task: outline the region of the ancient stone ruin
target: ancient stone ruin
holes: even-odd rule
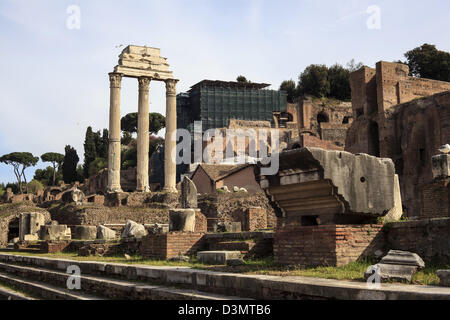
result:
[[[139,86],[138,129],[137,146],[137,184],[136,191],[141,192],[149,192],[149,137],[149,89],[151,81],[163,81],[166,85],[166,128],[164,172],[165,180],[164,189],[169,192],[176,192],[176,166],[174,157],[176,142],[177,115],[176,110],[176,84],[178,80],[174,79],[173,74],[169,69],[167,59],[160,56],[160,49],[130,45],[124,49],[119,58],[119,63],[110,74],[110,124],[108,174],[108,192],[122,192],[120,174],[121,135],[120,116],[120,102],[121,82],[123,77],[138,78]]]
[[[278,174],[273,176],[258,176],[261,185],[276,208],[278,215],[278,227],[275,233],[274,253],[276,262],[284,264],[317,265],[341,265],[357,260],[363,254],[369,255],[375,253],[377,231],[368,236],[363,233],[372,228],[370,224],[377,224],[377,218],[386,217],[394,222],[402,217],[401,198],[398,182],[393,163],[390,159],[381,159],[364,154],[356,155],[338,151],[330,151],[314,148],[304,148],[280,153],[280,169]],[[339,240],[340,237],[348,234],[348,238],[361,244],[358,248]],[[358,228],[362,234],[359,236],[353,232],[352,228]]]

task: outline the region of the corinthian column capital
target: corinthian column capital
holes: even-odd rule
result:
[[[142,91],[149,91],[149,90],[151,79],[150,77],[140,77],[138,78],[139,86],[139,90]]]
[[[111,73],[109,74],[110,82],[110,88],[121,88],[122,78],[123,75],[119,73]]]
[[[166,85],[166,96],[176,96],[176,85],[178,81],[179,80],[173,79],[169,79],[165,81]]]

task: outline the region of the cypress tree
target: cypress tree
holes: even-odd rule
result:
[[[101,141],[101,146],[100,150],[97,150],[98,156],[107,160],[108,158],[109,140],[109,133],[108,129],[103,129],[103,133]]]
[[[83,168],[84,176],[85,178],[89,178],[89,167],[91,163],[92,162],[96,159],[97,155],[96,150],[96,140],[95,135],[92,129],[92,127],[88,127],[86,133],[84,145],[84,164]]]
[[[76,181],[77,181],[78,176],[77,175],[77,165],[79,161],[79,158],[75,149],[69,145],[65,147],[65,154],[64,161],[62,165],[63,178],[65,183],[72,183]]]

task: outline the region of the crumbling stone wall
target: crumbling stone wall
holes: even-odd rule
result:
[[[334,144],[334,145],[344,148],[346,137],[346,133],[352,122],[353,118],[351,103],[330,99],[314,99],[306,99],[300,102],[298,115],[299,119],[299,134],[308,133],[320,139]]]
[[[422,206],[420,192],[421,186],[432,182],[431,158],[438,153],[437,149],[442,145],[450,142],[450,87],[450,83],[410,77],[408,67],[402,64],[379,62],[376,69],[365,67],[351,74],[352,100],[353,113],[356,118],[347,134],[345,150],[354,153],[364,153],[393,160],[396,166],[396,171],[399,175],[403,204],[405,208],[405,214],[409,217],[420,217]]]
[[[131,220],[141,224],[169,224],[169,209],[162,209],[139,207],[106,207],[97,204],[78,206],[72,204],[66,205],[62,204],[49,210],[53,221],[57,221],[61,224],[70,225],[89,225],[94,226],[108,224],[125,224],[127,220]]]
[[[433,219],[417,221],[411,221],[392,223],[385,225],[386,241],[386,245],[387,249],[391,249],[407,251],[417,253],[427,263],[446,264],[450,263],[450,235],[450,217],[443,219]]]
[[[396,170],[399,175],[403,201],[408,217],[421,217],[421,205],[420,186],[433,182],[431,157],[438,154],[438,148],[442,145],[450,142],[450,91],[400,105],[389,109],[389,113],[380,129],[380,146],[381,156],[393,159],[396,166]]]
[[[444,179],[423,185],[420,190],[422,203],[421,218],[424,219],[444,217],[450,217],[450,179]]]
[[[306,147],[312,147],[319,148],[327,150],[331,150],[344,151],[344,148],[336,145],[335,143],[329,141],[323,140],[319,138],[309,134],[302,134],[300,137],[300,144],[298,145],[294,144],[293,147],[297,148]]]
[[[85,184],[83,187],[83,191],[88,195],[99,194],[104,195],[107,188],[108,182],[108,170],[104,169],[98,173],[98,174],[87,179]],[[126,192],[134,192],[136,189],[136,180],[137,168],[132,168],[130,169],[121,171],[121,183],[122,189]]]
[[[204,195],[199,197],[199,207],[204,215],[208,218],[218,218],[217,223],[236,222],[240,222],[241,218],[240,213],[242,209],[256,207],[260,207],[266,210],[267,214],[267,228],[274,228],[276,225],[276,218],[275,213],[266,196],[264,193],[249,194],[243,193],[219,193],[215,194]]]
[[[237,211],[237,216],[238,216],[242,226],[242,231],[246,231],[250,232],[267,229],[267,214],[266,209],[256,207],[252,208],[243,208]]]
[[[0,205],[0,248],[7,246],[8,242],[9,224],[14,220],[19,218],[20,213],[33,212],[40,212],[44,214],[46,222],[50,221],[50,214],[45,210],[34,206],[27,203],[15,203],[13,204],[4,204]],[[19,236],[17,233],[17,237]]]

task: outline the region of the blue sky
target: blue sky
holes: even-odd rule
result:
[[[379,60],[391,61],[402,59],[405,52],[426,42],[435,44],[442,50],[450,51],[450,2],[437,0],[421,1],[391,0],[387,1],[345,0],[336,1],[320,0],[227,0],[153,0],[58,0],[0,0],[0,155],[17,151],[28,151],[38,155],[49,151],[63,153],[65,145],[69,144],[75,147],[82,159],[84,134],[88,125],[97,130],[108,127],[109,91],[108,74],[117,63],[117,58],[121,51],[115,46],[129,44],[144,45],[161,48],[163,57],[167,57],[176,77],[180,79],[178,91],[187,91],[190,86],[203,79],[233,80],[241,73],[254,82],[271,83],[274,90],[286,79],[295,79],[308,64],[344,64],[353,58],[371,67]],[[122,92],[122,114],[137,111],[137,81],[126,78]],[[165,92],[163,84],[152,82],[150,91],[151,111],[165,114]],[[71,30],[65,26],[68,18],[67,7],[76,4],[81,10],[81,29]],[[369,29],[367,7],[375,5],[381,9],[381,29]],[[15,181],[12,169],[0,163],[0,182]],[[28,179],[32,178],[35,169],[28,169]],[[44,166],[41,162],[37,168]]]

